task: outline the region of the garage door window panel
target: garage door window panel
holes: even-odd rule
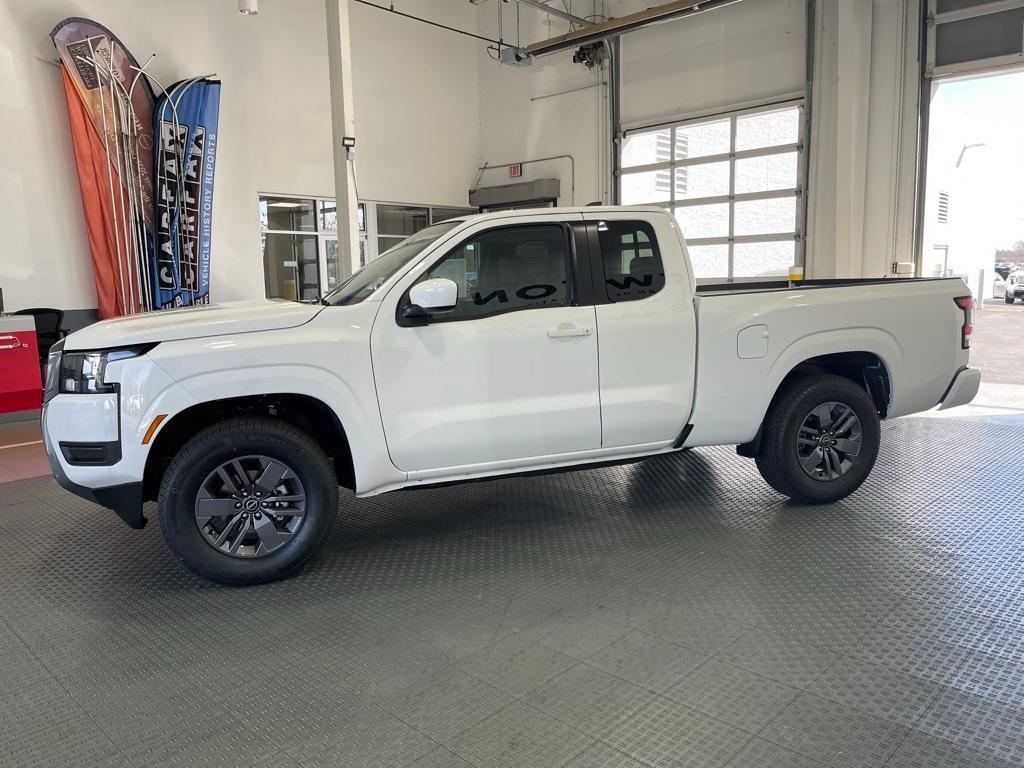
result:
[[[738,274],[767,274],[784,275],[788,273],[788,267],[793,264],[795,248],[795,241],[785,241],[742,243],[737,243],[734,248],[735,269]]]
[[[680,126],[675,129],[675,159],[698,158],[724,154],[730,152],[730,136],[731,128],[729,119],[722,119],[713,121]]]
[[[433,316],[431,322],[469,321],[514,311],[568,306],[568,257],[567,230],[560,225],[537,225],[505,228],[483,232],[462,243],[431,268],[422,279],[446,278],[455,282],[458,288],[458,303],[453,311]]]
[[[673,212],[693,253],[695,274],[700,279],[748,277],[776,270],[778,262],[790,254],[788,266],[803,263],[803,245],[798,223],[802,220],[803,108],[799,102],[773,106],[631,133],[625,137],[621,173],[621,199],[624,204],[658,204]],[[740,245],[761,244],[761,248],[737,250]],[[671,187],[665,190],[665,175],[670,173]],[[758,269],[764,263],[772,269]]]
[[[798,185],[798,154],[794,151],[784,153],[737,159],[736,164],[736,193],[741,194],[780,190],[795,189]]]
[[[735,224],[734,231],[737,236],[758,235],[784,235],[795,230],[796,201],[791,197],[784,197],[743,201],[735,203]]]
[[[728,161],[722,162],[700,163],[675,169],[675,200],[683,200],[728,196],[730,187],[730,165]]]
[[[672,199],[672,171],[668,168],[660,170],[630,174],[623,177],[623,195],[628,197],[633,204],[666,203]]]
[[[726,203],[705,205],[690,205],[678,207],[675,212],[676,218],[687,238],[699,239],[710,238],[726,238],[729,234],[730,205]]]
[[[665,162],[669,162],[672,158],[672,129],[664,129],[631,134],[623,141],[622,158],[623,165],[631,167],[649,165]]]

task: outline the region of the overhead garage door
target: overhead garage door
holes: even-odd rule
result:
[[[927,35],[928,52],[926,74],[933,78],[994,69],[1024,64],[1024,0],[928,0]]]

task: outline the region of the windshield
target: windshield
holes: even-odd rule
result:
[[[441,236],[463,222],[456,220],[449,220],[423,229],[381,254],[324,297],[322,302],[336,306],[358,304],[369,296],[401,268]]]

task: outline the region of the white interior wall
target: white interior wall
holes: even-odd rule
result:
[[[880,276],[889,273],[893,261],[914,261],[914,201],[916,190],[918,85],[917,26],[920,10],[917,0],[873,0],[869,3],[849,3],[844,0],[817,0],[812,129],[810,159],[808,242],[808,275],[814,278]]]
[[[243,17],[232,0],[8,0],[0,5],[0,120],[4,126],[0,155],[0,229],[4,234],[0,273],[7,309],[52,305],[70,310],[95,308],[96,302],[59,69],[45,62],[57,58],[48,32],[60,19],[84,15],[108,26],[140,60],[159,54],[151,69],[158,78],[171,81],[188,75],[216,72],[223,82],[213,224],[212,295],[214,302],[264,296],[257,196],[261,192],[332,196],[334,188],[327,51],[322,0],[262,0],[259,16]],[[415,202],[464,204],[478,155],[476,47],[470,42],[354,3],[352,18],[359,191],[366,198]],[[476,11],[441,0],[407,0],[403,9],[472,28]]]
[[[477,60],[479,44],[470,38],[358,4],[350,3],[355,119],[357,142],[355,162],[360,199],[465,206],[479,155],[479,112]],[[403,0],[400,10],[460,29],[474,30],[477,10],[468,2],[445,0]]]
[[[607,199],[604,169],[610,146],[605,115],[607,96],[603,70],[572,63],[570,51],[536,59],[529,67],[502,65],[493,60],[484,43],[478,43],[480,131],[480,156],[483,163],[492,164],[511,163],[568,154],[573,160],[561,159],[524,166],[522,179],[509,179],[504,168],[489,169],[480,176],[479,186],[491,186],[538,178],[556,178],[560,180],[560,205],[581,204]],[[478,7],[480,34],[498,39],[498,9],[503,13],[503,39],[514,44],[518,41],[523,45],[568,31],[567,23],[524,6],[519,10],[520,28],[516,33],[516,5],[487,0]],[[575,167],[575,200],[572,193],[573,163]]]

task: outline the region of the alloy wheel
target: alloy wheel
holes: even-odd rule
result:
[[[805,416],[798,431],[796,448],[798,461],[805,474],[818,481],[833,481],[846,474],[856,461],[861,448],[862,432],[860,420],[850,407],[840,402],[830,401],[818,405]]]
[[[209,474],[200,486],[194,503],[196,523],[206,542],[223,554],[241,558],[259,558],[273,553],[292,540],[303,524],[306,510],[306,495],[301,482],[292,469],[283,461],[262,455],[254,455],[231,459],[221,464]]]

